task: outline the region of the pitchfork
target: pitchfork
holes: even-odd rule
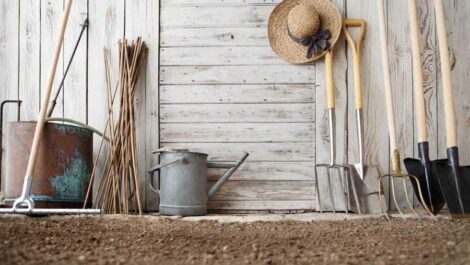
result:
[[[390,142],[392,173],[381,176],[378,182],[380,195],[383,193],[382,188],[382,182],[385,178],[389,178],[391,183],[391,192],[393,201],[401,216],[405,219],[405,216],[397,201],[395,186],[395,179],[400,179],[402,180],[405,197],[409,208],[415,216],[419,217],[413,206],[413,203],[409,195],[407,185],[407,181],[409,182],[414,181],[417,185],[419,199],[423,202],[423,194],[417,177],[401,172],[400,155],[397,146],[394,111],[392,95],[390,71],[389,66],[389,61],[387,49],[387,38],[386,33],[384,7],[383,0],[378,0],[378,11],[381,45],[381,51],[383,67],[384,80],[386,104],[388,123]],[[381,206],[388,220],[390,219],[381,196],[379,196]],[[433,216],[427,205],[422,205],[425,210],[432,216]]]

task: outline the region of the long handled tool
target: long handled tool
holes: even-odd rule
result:
[[[402,217],[404,218],[405,216],[397,201],[395,187],[395,179],[398,178],[402,180],[406,201],[410,209],[415,215],[419,217],[414,208],[407,189],[407,181],[411,181],[412,178],[417,184],[419,179],[412,175],[406,174],[401,171],[400,156],[397,146],[396,132],[394,112],[389,64],[387,45],[384,8],[383,0],[377,0],[378,13],[381,45],[381,50],[383,69],[387,116],[390,140],[392,172],[391,174],[384,175],[379,178],[379,194],[382,194],[382,182],[385,178],[389,178],[391,183],[392,198],[394,203]],[[385,209],[385,204],[381,198],[381,196],[379,196],[383,208],[387,218],[389,218],[387,211]],[[418,185],[418,194],[421,200],[424,201],[420,186]],[[423,207],[430,213],[429,209],[425,206]]]
[[[353,166],[345,164],[336,164],[336,140],[335,133],[336,135],[335,108],[336,106],[334,92],[335,94],[334,80],[333,57],[332,50],[325,55],[325,62],[327,78],[327,102],[329,122],[330,150],[330,164],[317,164],[315,167],[315,174],[317,178],[316,185],[316,195],[320,212],[324,211],[323,205],[321,201],[319,179],[320,178],[319,171],[320,167],[326,169],[326,174],[328,185],[328,191],[333,208],[333,212],[336,213],[335,192],[332,183],[332,177],[336,176],[340,185],[340,197],[343,202],[345,211],[349,212],[349,189],[345,184],[349,183],[353,173]],[[357,192],[354,185],[351,185],[358,210],[360,214],[362,213],[357,194]]]
[[[426,113],[422,70],[419,37],[418,10],[417,12],[416,0],[408,0],[408,5],[413,61],[414,85],[415,106],[418,144],[419,159],[409,158],[404,159],[404,163],[408,173],[418,178],[420,187],[424,194],[424,201],[420,201],[430,209],[433,214],[437,214],[441,210],[445,203],[438,181],[438,177],[432,169],[431,164],[435,162],[429,159],[429,139],[426,122]],[[412,182],[416,194],[418,191],[417,183]]]
[[[34,207],[34,202],[31,197],[31,190],[33,175],[37,159],[40,140],[42,136],[49,102],[54,79],[62,45],[64,35],[70,12],[73,0],[67,0],[62,18],[59,36],[56,43],[51,68],[49,73],[47,85],[42,98],[42,103],[35,132],[32,146],[22,192],[21,196],[13,202],[13,207],[9,209],[0,209],[0,213],[10,213],[33,214],[70,214],[93,213],[99,213],[100,209],[39,209]]]
[[[437,29],[442,72],[443,89],[446,133],[447,149],[447,153],[448,161],[434,162],[433,167],[437,174],[441,189],[450,212],[453,217],[460,218],[470,218],[470,166],[460,166],[457,139],[456,117],[453,94],[453,86],[451,78],[451,69],[448,51],[448,44],[447,35],[445,27],[445,21],[444,10],[442,0],[434,0],[434,6],[436,14],[436,23]]]
[[[366,29],[366,24],[364,20],[360,19],[345,19],[343,22],[343,30],[346,39],[352,52],[353,60],[354,85],[355,105],[356,114],[359,154],[359,162],[354,164],[354,167],[361,181],[353,183],[358,187],[360,200],[363,207],[363,211],[369,213],[378,213],[382,212],[378,198],[377,181],[381,174],[379,165],[370,165],[366,166],[364,162],[364,140],[363,95],[361,68],[361,57],[362,43],[365,37]],[[356,44],[354,41],[348,30],[349,27],[355,27],[359,28],[359,36]]]

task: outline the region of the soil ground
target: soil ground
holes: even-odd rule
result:
[[[179,264],[470,264],[470,221],[443,219],[438,221],[424,220],[408,220],[394,219],[391,223],[382,218],[304,222],[285,221],[277,222],[225,223],[214,221],[189,221],[156,217],[92,216],[75,216],[71,217],[0,217],[0,264]]]

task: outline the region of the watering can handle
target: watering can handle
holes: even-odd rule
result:
[[[154,167],[149,170],[148,173],[150,174],[149,181],[149,186],[151,190],[158,194],[160,194],[160,188],[155,188],[153,181],[154,173],[162,168],[179,162],[184,163],[185,161],[184,157],[176,160],[165,164],[161,164]],[[159,182],[160,184],[160,181]]]
[[[234,164],[211,163],[208,163],[208,167],[217,168],[229,168],[224,174],[210,189],[208,193],[208,197],[210,197],[225,183],[227,179],[231,177],[233,174],[247,158],[249,155],[249,153],[244,152],[243,156]]]

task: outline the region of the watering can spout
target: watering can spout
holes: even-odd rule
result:
[[[233,174],[247,158],[250,155],[246,152],[245,151],[243,155],[235,164],[231,163],[218,163],[214,162],[208,163],[208,167],[211,168],[226,168],[228,169],[224,174],[210,189],[208,193],[208,197],[210,198]]]

